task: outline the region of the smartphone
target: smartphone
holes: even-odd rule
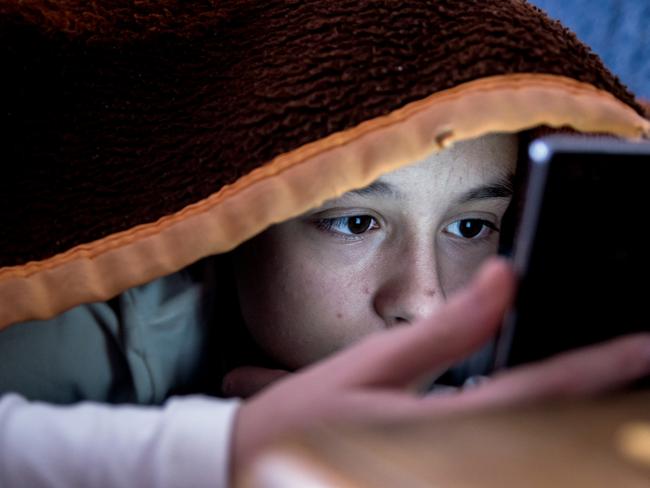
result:
[[[494,356],[494,369],[500,369],[546,358],[567,350],[588,345],[633,332],[650,331],[650,149],[649,142],[628,142],[607,137],[561,136],[557,135],[535,140],[529,147],[529,162],[522,191],[515,195],[511,208],[517,209],[502,225],[500,249],[502,253],[511,256],[519,282],[518,292],[512,308],[508,313],[497,341]]]

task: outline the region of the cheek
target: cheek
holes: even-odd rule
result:
[[[267,253],[257,252],[242,269],[245,275],[238,279],[241,308],[246,325],[257,344],[274,359],[287,367],[296,368],[309,364],[326,356],[377,328],[376,320],[372,315],[370,280],[363,277],[363,271],[348,267],[337,267],[335,262],[324,259],[303,259],[299,250],[294,248],[289,256],[281,252]]]
[[[457,246],[452,243],[444,243],[439,246],[438,258],[439,262],[440,283],[446,297],[451,296],[454,292],[468,284],[485,259],[498,253],[498,238],[494,238],[489,242],[474,248],[468,247],[466,248]]]

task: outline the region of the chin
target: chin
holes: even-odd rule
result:
[[[299,369],[310,365],[329,356],[332,352],[322,351],[309,351],[302,350],[299,355],[295,353],[300,348],[297,345],[293,351],[277,351],[274,353],[270,350],[270,356],[282,369],[286,369],[291,371]]]

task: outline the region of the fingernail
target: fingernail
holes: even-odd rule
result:
[[[488,376],[480,375],[475,375],[468,377],[465,381],[462,386],[463,389],[467,389],[476,387],[490,381],[490,379]]]

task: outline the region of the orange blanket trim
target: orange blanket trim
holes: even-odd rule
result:
[[[650,137],[650,122],[610,94],[576,80],[553,75],[517,74],[484,78],[432,95],[386,115],[304,146],[278,157],[209,197],[161,219],[74,248],[46,260],[0,269],[0,329],[19,321],[49,318],[81,303],[106,300],[127,289],[176,271],[208,255],[226,252],[273,224],[289,219],[351,189],[365,186],[383,174],[418,160],[453,143],[493,132],[516,132],[539,125],[570,126],[582,132],[603,132],[633,139]]]

